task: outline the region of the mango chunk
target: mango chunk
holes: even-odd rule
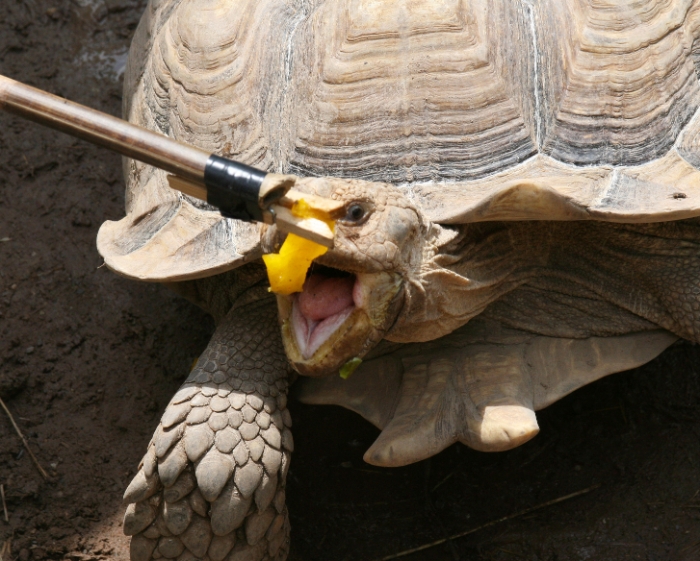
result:
[[[271,291],[278,294],[287,295],[302,291],[307,272],[313,260],[327,252],[328,248],[324,246],[303,238],[294,234],[288,234],[278,254],[263,255],[263,260],[266,266]],[[334,221],[319,217],[312,207],[302,199],[294,203],[291,210],[293,214],[302,218],[314,218],[323,220],[334,231]]]
[[[346,362],[339,370],[339,374],[342,379],[347,380],[362,363],[362,359],[355,357]]]
[[[303,218],[315,218],[327,223],[333,231],[334,226],[334,221],[332,221],[326,213],[314,208],[304,199],[300,199],[293,204],[291,211],[294,215]]]
[[[293,234],[289,233],[278,254],[263,255],[263,260],[267,268],[268,277],[271,291],[278,294],[288,295],[297,292],[301,292],[306,278],[306,274],[313,260],[322,255],[329,249],[326,247]]]

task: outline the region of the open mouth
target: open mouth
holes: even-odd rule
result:
[[[304,285],[303,292],[292,295],[292,308],[291,321],[298,348],[304,359],[309,359],[328,340],[359,306],[361,298],[360,283],[355,275],[336,269],[314,264],[311,269]]]
[[[402,278],[393,272],[352,273],[314,263],[307,276],[302,292],[277,296],[284,348],[291,365],[299,373],[306,376],[325,376],[338,369],[352,358],[361,358],[382,339],[383,335],[394,321],[401,303]]]

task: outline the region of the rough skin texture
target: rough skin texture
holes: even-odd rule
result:
[[[254,287],[223,318],[210,343],[185,382],[167,407],[137,474],[124,495],[129,504],[124,521],[125,534],[132,535],[131,556],[133,561],[164,558],[182,560],[200,559],[242,561],[269,561],[286,559],[289,545],[289,526],[285,500],[285,481],[293,445],[290,416],[286,407],[289,369],[281,344],[276,319],[275,300],[262,288]],[[245,302],[248,295],[255,301]]]
[[[695,219],[681,221],[646,224],[625,224],[580,222],[566,223],[507,223],[496,229],[508,242],[492,249],[518,266],[507,279],[518,278],[524,281],[520,291],[497,301],[489,307],[489,315],[508,325],[528,332],[557,337],[582,337],[616,335],[661,327],[687,340],[698,342],[700,335],[700,324],[698,295],[700,291],[700,221]]]

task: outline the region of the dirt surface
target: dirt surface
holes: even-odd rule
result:
[[[101,221],[123,216],[123,190],[119,157],[6,115],[0,115],[0,393],[49,477],[44,481],[4,413],[0,410],[0,476],[9,523],[0,506],[0,556],[3,560],[128,560],[128,542],[120,531],[121,496],[168,400],[208,341],[213,325],[209,317],[161,287],[122,280],[101,266],[94,242]],[[508,453],[483,454],[455,445],[433,459],[400,469],[378,469],[363,463],[361,457],[378,432],[354,414],[335,408],[292,405],[297,445],[287,486],[293,532],[291,561],[371,561],[476,528],[468,536],[407,556],[405,560],[700,560],[700,375],[700,350],[688,344],[678,344],[646,367],[605,379],[539,413],[541,434],[527,445]],[[144,4],[141,0],[8,0],[0,3],[0,72],[113,114],[119,114],[122,69],[128,44]],[[478,529],[483,525],[540,505],[539,509]],[[549,502],[584,489],[583,495],[554,504]]]

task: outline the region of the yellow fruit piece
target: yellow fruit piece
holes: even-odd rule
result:
[[[293,204],[291,211],[294,215],[303,218],[315,218],[326,222],[333,231],[334,228],[334,222],[330,220],[327,214],[314,208],[304,199],[300,199]]]
[[[313,260],[325,253],[329,249],[324,246],[303,238],[294,234],[289,234],[280,249],[278,254],[263,255],[263,260],[266,266],[271,291],[278,294],[286,295],[302,291],[307,272]],[[300,217],[321,219],[328,224],[330,228],[334,231],[334,222],[320,217],[309,204],[302,199],[293,204],[292,213]]]
[[[342,379],[347,380],[362,363],[362,359],[355,357],[345,363],[339,370],[339,374]]]
[[[289,234],[280,249],[279,254],[273,254],[263,255],[263,260],[267,268],[268,276],[271,287],[271,291],[280,294],[287,295],[297,292],[301,292],[306,278],[306,274],[313,260],[322,255],[329,249],[326,247],[293,234]]]

